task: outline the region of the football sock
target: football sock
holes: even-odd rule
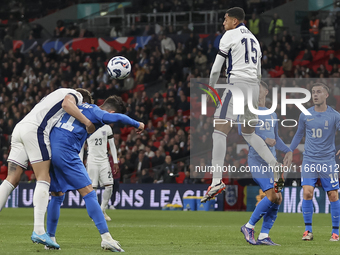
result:
[[[44,222],[45,214],[46,212],[49,199],[49,191],[50,183],[45,181],[37,181],[33,196],[34,216],[34,231],[37,235],[41,235],[45,233]]]
[[[215,171],[213,173],[213,177],[211,186],[215,186],[215,185],[219,184],[222,179],[222,172],[224,164],[224,159],[226,155],[227,143],[227,135],[225,134],[221,131],[215,130],[212,135],[213,140],[212,159],[212,166],[216,167],[215,168]]]
[[[108,232],[101,234],[102,241],[103,240],[109,241],[113,240],[113,239],[110,233]]]
[[[258,240],[262,240],[270,236],[269,235],[268,233],[262,233],[262,230],[258,237]]]
[[[251,225],[255,226],[256,223],[267,213],[270,208],[274,203],[273,203],[266,197],[264,197],[258,204],[255,209],[250,218],[249,223]]]
[[[9,196],[14,189],[15,188],[9,181],[5,180],[4,180],[0,186],[0,212],[3,209],[7,201]]]
[[[47,233],[48,233],[50,237],[55,237],[55,235],[59,218],[60,214],[60,208],[63,201],[64,201],[65,195],[61,196],[52,196],[47,209]]]
[[[104,190],[102,199],[101,208],[102,211],[106,211],[104,210],[107,209],[109,200],[111,198],[113,190],[113,186],[111,185],[109,186],[105,186],[105,190]]]
[[[267,234],[265,235],[267,236],[263,235],[260,237],[259,238],[260,240],[264,238],[268,237],[269,232],[273,225],[277,217],[277,215],[280,205],[273,203],[273,205],[272,205],[264,216],[263,218],[263,222],[260,235],[263,234]]]
[[[83,197],[86,207],[88,214],[94,222],[100,234],[104,234],[104,233],[108,232],[108,227],[102,211],[98,202],[96,193],[94,190],[89,193]]]
[[[332,220],[332,227],[333,225],[332,233],[339,235],[339,227],[340,205],[340,201],[338,200],[334,202],[330,202],[330,208]]]
[[[312,232],[312,225],[313,207],[313,201],[311,200],[307,200],[303,199],[302,204],[302,208],[303,216],[305,224],[305,231],[309,231]]]
[[[253,147],[255,151],[259,154],[262,159],[266,161],[269,165],[270,166],[275,166],[276,162],[277,162],[275,158],[265,142],[264,141],[263,139],[254,132],[250,134],[247,134],[242,132],[242,135],[249,145]]]

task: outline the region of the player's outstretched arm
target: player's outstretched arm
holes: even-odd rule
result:
[[[106,124],[116,123],[117,122],[121,122],[122,124],[134,126],[137,130],[136,133],[140,134],[144,129],[144,124],[141,122],[139,122],[131,118],[126,115],[118,113],[105,113],[102,117],[102,121]]]
[[[90,134],[94,132],[95,131],[95,127],[91,121],[84,115],[82,114],[77,106],[77,103],[73,95],[69,94],[67,95],[66,95],[62,103],[62,108],[69,114],[75,118],[79,121],[86,126],[87,132]]]

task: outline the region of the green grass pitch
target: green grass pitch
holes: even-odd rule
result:
[[[119,241],[127,254],[258,254],[286,254],[340,254],[340,242],[330,242],[331,230],[331,219],[330,214],[314,214],[313,223],[314,241],[306,242],[300,240],[304,231],[302,214],[287,214],[279,213],[277,220],[270,234],[274,242],[281,243],[281,247],[253,246],[247,243],[240,232],[240,228],[250,217],[250,212],[205,212],[161,211],[133,210],[107,210],[108,215],[113,219],[108,225],[113,238]],[[8,209],[3,210],[0,214],[0,254],[73,254],[100,254],[111,253],[107,251],[102,251],[100,247],[101,238],[94,224],[88,216],[85,209],[62,209],[57,234],[57,240],[62,249],[58,251],[46,251],[42,245],[33,244],[30,239],[33,228],[33,209]],[[256,227],[255,237],[259,234],[261,221]]]

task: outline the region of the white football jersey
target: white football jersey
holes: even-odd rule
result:
[[[108,150],[107,149],[108,137],[113,135],[112,128],[108,125],[104,125],[93,133],[87,140],[88,146],[88,162],[94,163],[98,163],[107,162],[108,160],[108,153],[107,155]]]
[[[261,59],[262,55],[260,45],[256,38],[248,29],[242,22],[234,29],[226,31],[222,37],[220,41],[218,54],[226,58],[226,74],[228,83],[234,81],[247,79],[248,80],[257,80],[261,73]]]
[[[22,123],[31,123],[37,126],[37,128],[43,131],[47,135],[49,135],[51,130],[58,121],[59,119],[65,112],[62,107],[62,103],[64,99],[67,94],[71,94],[75,97],[77,105],[81,105],[83,102],[83,98],[81,94],[75,90],[71,89],[63,88],[56,90],[46,96],[19,122]]]

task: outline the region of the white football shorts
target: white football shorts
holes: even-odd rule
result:
[[[238,117],[240,122],[246,121],[247,123],[249,120],[258,119],[257,115],[251,112],[248,106],[248,95],[251,90],[253,107],[258,110],[259,90],[259,84],[257,83],[238,82],[240,81],[229,84],[238,88],[242,91],[243,95],[243,99],[244,115],[236,115],[233,113],[234,111],[235,104],[234,100],[240,100],[240,98],[235,98],[231,90],[227,89],[226,88],[221,98],[222,104],[223,105],[219,104],[215,112],[214,117],[216,119],[223,119],[236,121]]]
[[[87,170],[90,178],[92,182],[92,187],[97,188],[98,186],[98,181],[101,187],[102,187],[106,185],[113,185],[113,180],[112,171],[109,162],[107,161],[108,162],[99,163],[95,163],[87,162]]]
[[[26,169],[28,165],[28,160],[32,164],[48,160],[50,160],[51,156],[51,152],[49,136],[43,130],[38,128],[36,125],[29,123],[20,123],[15,126],[12,134],[11,141],[11,149],[7,160]]]

